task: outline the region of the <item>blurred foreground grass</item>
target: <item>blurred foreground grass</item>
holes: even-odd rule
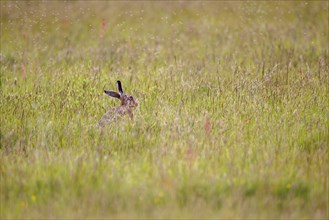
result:
[[[1,177],[1,218],[120,217],[201,217],[224,218],[242,217],[273,218],[328,218],[329,105],[328,28],[328,2],[102,2],[25,2],[1,1],[1,88],[0,105],[1,123],[0,167]],[[101,132],[93,127],[107,109],[119,104],[102,93],[104,88],[114,89],[116,79],[122,80],[125,91],[136,96],[141,103],[134,122],[122,121],[112,125]]]

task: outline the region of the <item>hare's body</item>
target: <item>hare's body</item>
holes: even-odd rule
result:
[[[121,118],[127,116],[133,119],[133,113],[134,109],[138,106],[138,102],[137,101],[133,96],[126,94],[124,94],[120,81],[117,81],[117,85],[119,93],[113,91],[105,90],[104,91],[106,94],[112,97],[117,98],[121,100],[121,106],[112,108],[102,116],[98,123],[99,126],[103,126],[110,123],[115,121],[119,118]]]
[[[133,116],[133,111],[122,106],[118,107],[116,107],[112,108],[103,115],[101,119],[100,119],[98,124],[101,126],[103,126],[110,123],[115,121],[119,118],[124,118],[122,117],[129,116],[132,120]]]

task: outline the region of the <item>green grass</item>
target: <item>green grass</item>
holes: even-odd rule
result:
[[[328,2],[102,2],[21,2],[1,1],[1,93],[0,97],[1,133],[0,158],[1,218],[100,218],[109,217],[191,218],[328,218],[329,127]],[[120,103],[103,94],[103,89],[114,89],[118,78],[122,81],[125,90],[141,102],[134,121],[123,120],[100,131],[94,127],[106,110]]]

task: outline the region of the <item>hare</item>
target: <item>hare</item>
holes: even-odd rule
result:
[[[101,127],[114,121],[119,117],[122,117],[128,115],[132,120],[133,118],[133,112],[138,105],[138,101],[132,96],[128,94],[125,94],[122,88],[121,82],[117,80],[117,88],[119,92],[119,93],[109,90],[104,90],[104,93],[114,98],[117,98],[121,100],[121,106],[112,108],[102,116],[103,117],[99,120],[98,125]]]

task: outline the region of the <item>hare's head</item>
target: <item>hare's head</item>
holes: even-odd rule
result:
[[[138,101],[132,95],[126,94],[124,92],[120,81],[117,81],[117,84],[118,92],[113,91],[109,90],[104,90],[104,92],[108,95],[112,97],[117,98],[121,100],[121,104],[122,106],[126,106],[130,108],[136,108],[138,105]]]

